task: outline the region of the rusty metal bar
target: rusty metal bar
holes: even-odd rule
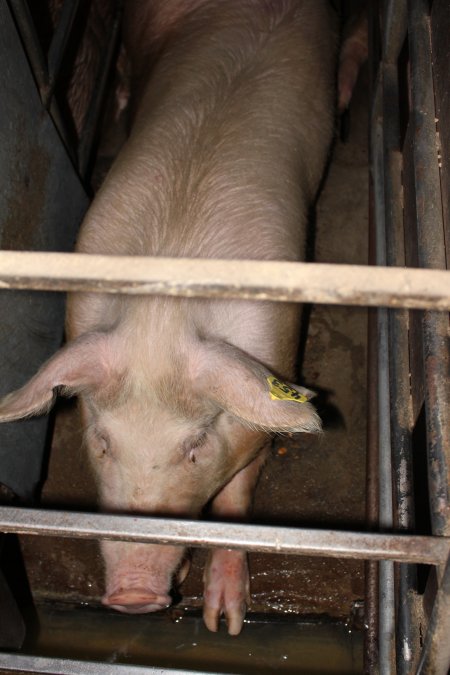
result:
[[[410,119],[414,125],[414,161],[417,225],[419,249],[419,264],[424,267],[436,269],[446,269],[445,245],[436,139],[436,131],[428,3],[423,0],[409,1],[409,41],[412,109]],[[428,473],[433,533],[438,535],[450,533],[450,421],[449,417],[450,395],[448,384],[449,364],[450,359],[448,341],[448,317],[427,311],[423,316],[424,364],[426,385],[425,400],[427,425]]]
[[[104,538],[114,540],[202,547],[223,547],[255,551],[374,560],[391,560],[439,565],[446,561],[450,550],[450,539],[394,534],[377,534],[353,532],[224,523],[148,517],[84,513],[11,507],[0,507],[0,532],[54,536],[88,539]]]
[[[384,191],[382,149],[383,130],[382,125],[382,86],[380,62],[381,44],[380,15],[377,1],[367,3],[368,19],[369,57],[370,76],[369,81],[371,105],[369,127],[369,239],[368,244],[369,264],[376,265],[378,233],[377,222],[384,217]],[[366,525],[371,531],[378,530],[379,512],[379,429],[378,390],[379,385],[378,310],[374,308],[368,308],[367,371],[367,414],[366,477]],[[366,561],[364,571],[365,584],[364,601],[364,652],[363,661],[364,675],[371,675],[379,670],[379,563],[375,561]]]
[[[450,556],[443,572],[441,584],[437,592],[433,608],[424,642],[421,660],[417,670],[417,675],[447,675],[450,667]]]
[[[379,429],[377,400],[378,384],[378,351],[377,328],[377,310],[369,307],[368,314],[367,389],[367,409],[368,413],[367,426],[366,471],[366,526],[371,530],[378,530],[379,493],[378,484],[378,465],[379,461],[378,450],[379,440],[378,427]],[[364,642],[364,673],[368,675],[376,670],[378,659],[378,579],[379,575],[378,564],[374,561],[366,561],[365,569],[364,621],[365,625]],[[370,202],[369,261],[371,262],[375,259],[374,224],[373,183],[371,181]]]
[[[105,663],[90,661],[34,656],[12,653],[0,653],[0,669],[7,669],[7,672],[30,673],[69,675],[222,675],[219,673],[207,672],[163,668],[159,667],[141,666],[128,664]]]
[[[336,264],[238,260],[184,259],[93,255],[79,254],[0,251],[0,289],[16,288],[22,289],[168,295],[190,297],[221,297],[260,300],[399,307],[431,307],[442,310],[450,308],[450,274],[441,270],[431,270],[377,267]]]
[[[430,31],[429,3],[422,0],[409,0],[409,43],[411,86],[411,103],[410,122],[414,139],[413,152],[414,161],[415,207],[416,214],[419,264],[424,267],[436,269],[445,269],[446,264],[444,231],[436,127]],[[432,531],[436,535],[447,535],[450,530],[450,447],[450,423],[448,410],[450,402],[448,378],[450,356],[447,336],[448,316],[426,311],[423,316],[422,326],[423,338],[423,360],[425,376],[425,403],[427,430],[428,475]],[[423,675],[446,675],[450,666],[450,644],[448,638],[450,631],[450,561],[448,561],[442,576],[438,574],[438,588],[426,634],[420,663],[417,672]]]
[[[391,405],[389,384],[390,380],[388,309],[379,308],[377,314],[377,362],[378,366],[377,379],[378,449],[378,498],[379,510],[378,519],[379,527],[389,531],[393,526],[393,509],[390,414]],[[372,118],[371,160],[375,191],[375,236],[376,262],[378,266],[386,265],[387,256],[386,247],[386,186],[385,175],[386,171],[384,129],[384,68],[382,64],[378,71],[378,78]],[[394,582],[394,569],[392,561],[383,560],[379,563],[378,632],[378,667],[381,675],[390,675],[392,671],[392,658],[394,653],[395,627]]]
[[[412,427],[412,403],[410,391],[409,336],[409,313],[405,310],[389,310],[389,362],[390,424],[392,463],[392,476],[394,483],[394,526],[402,530],[413,532],[414,516],[411,433]],[[403,221],[402,178],[402,156],[400,152],[400,133],[398,67],[394,64],[383,63],[383,113],[384,161],[385,224],[386,240],[386,261],[389,266],[405,266],[405,237]],[[396,612],[395,631],[396,651],[396,671],[398,675],[409,675],[419,645],[414,640],[414,591],[416,587],[416,569],[410,565],[400,565],[396,575],[395,602]],[[398,17],[393,14],[394,19],[402,24],[406,19],[406,2],[398,5],[402,16]]]

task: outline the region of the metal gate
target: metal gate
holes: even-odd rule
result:
[[[424,673],[446,675],[450,660],[450,522],[448,418],[448,310],[450,306],[450,278],[446,269],[449,240],[450,198],[449,190],[450,130],[448,99],[450,90],[448,34],[450,11],[445,0],[434,0],[430,9],[426,0],[392,1],[370,5],[372,105],[371,115],[372,261],[375,267],[305,263],[210,261],[183,260],[115,258],[64,253],[0,251],[0,283],[2,288],[47,291],[77,290],[116,293],[238,298],[370,306],[370,311],[368,480],[367,499],[368,531],[363,533],[74,513],[1,506],[0,530],[4,532],[229,548],[362,559],[366,560],[366,673]],[[0,667],[12,671],[51,673],[172,672],[149,667],[124,666],[0,653]],[[65,2],[66,29],[70,29],[69,15],[77,3]],[[426,565],[426,581],[417,582],[418,565]],[[426,483],[430,520],[419,517],[428,507],[422,492]],[[44,75],[45,92],[53,78]],[[23,36],[32,24],[25,20]],[[13,9],[26,3],[10,2]],[[21,27],[20,10],[15,19]]]

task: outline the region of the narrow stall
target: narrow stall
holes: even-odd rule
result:
[[[217,523],[206,513],[202,521],[98,513],[96,489],[83,443],[78,409],[74,400],[59,400],[53,415],[0,426],[0,671],[36,673],[247,673],[256,672],[317,673],[446,674],[450,665],[450,545],[448,312],[450,305],[448,262],[450,202],[449,43],[450,9],[444,0],[368,3],[369,61],[361,73],[345,124],[345,140],[338,133],[311,225],[309,259],[306,263],[205,261],[116,258],[69,253],[91,197],[126,135],[126,119],[120,106],[126,102],[120,46],[121,3],[114,0],[8,1],[0,5],[0,81],[5,94],[0,126],[0,170],[4,178],[0,212],[1,395],[21,385],[63,342],[64,291],[241,298],[305,303],[298,366],[299,380],[317,393],[316,405],[324,424],[324,434],[277,436],[258,483],[251,523]],[[189,576],[174,593],[172,607],[155,614],[125,616],[102,607],[103,570],[98,541],[104,539],[190,546],[192,559]],[[201,620],[203,566],[209,547],[248,550],[252,599],[241,635],[231,638],[222,624],[218,633],[208,633]]]

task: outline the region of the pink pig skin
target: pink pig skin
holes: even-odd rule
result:
[[[332,136],[336,42],[334,15],[327,2],[316,0],[257,0],[136,2],[127,0],[125,26],[134,84],[132,132],[91,207],[81,229],[77,250],[86,253],[214,258],[297,260],[304,254],[306,216],[320,181]],[[0,402],[0,418],[4,421],[46,411],[60,386],[65,394],[79,394],[89,448],[103,511],[197,517],[211,499],[214,517],[244,520],[250,509],[253,490],[272,432],[319,431],[320,423],[311,404],[270,398],[267,378],[271,373],[288,380],[292,379],[299,325],[299,306],[279,303],[92,294],[73,294],[69,299],[67,324],[69,343],[48,362],[29,383]],[[186,574],[181,547],[102,542],[107,584],[103,604],[128,613],[150,612],[169,605],[171,583]],[[241,631],[249,595],[249,578],[245,552],[216,549],[211,553],[205,573],[204,618],[209,629],[215,631],[221,614],[225,614],[230,635]]]

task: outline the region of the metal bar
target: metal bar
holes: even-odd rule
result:
[[[378,418],[379,462],[378,476],[379,480],[379,526],[387,531],[393,527],[393,506],[391,449],[389,369],[389,338],[387,309],[381,308],[378,311],[378,398],[377,402]],[[386,167],[384,147],[384,68],[379,68],[381,88],[378,93],[378,113],[376,121],[376,134],[374,140],[374,168],[376,191],[376,260],[378,265],[386,265],[387,256],[386,249],[386,201],[385,190],[386,186],[385,175]],[[392,561],[381,561],[379,567],[379,671],[381,675],[390,675],[393,671],[393,661],[395,645],[394,570]]]
[[[370,531],[378,527],[379,494],[378,485],[378,426],[377,401],[378,380],[377,375],[378,362],[377,323],[376,309],[369,309],[368,322],[367,389],[368,412],[367,431],[366,466],[366,524]],[[374,561],[366,561],[365,566],[364,621],[365,625],[364,642],[364,673],[368,674],[376,672],[378,661],[378,631],[379,613],[378,608],[379,586],[379,565]]]
[[[169,295],[189,297],[221,297],[260,300],[399,307],[431,307],[442,310],[450,308],[450,273],[440,270],[407,269],[335,264],[240,260],[185,259],[115,256],[105,256],[78,254],[0,251],[0,289],[15,288],[23,289]]]
[[[48,87],[49,78],[46,58],[42,50],[41,44],[34,25],[27,0],[9,0],[9,5],[20,33],[21,38],[37,85],[42,99]]]
[[[74,151],[67,131],[65,123],[56,100],[50,94],[49,74],[48,70],[47,61],[41,46],[28,5],[27,0],[9,0],[8,4],[11,10],[18,28],[25,52],[29,62],[39,93],[41,99],[51,116],[63,143],[71,160],[74,161],[75,157]]]
[[[209,522],[139,516],[124,516],[104,514],[95,514],[10,507],[0,507],[0,532],[68,537],[85,539],[102,538],[114,540],[202,547],[224,547],[269,552],[375,560],[394,560],[402,562],[415,562],[436,565],[446,561],[450,548],[450,539],[394,534],[374,534],[353,532]]]
[[[368,312],[368,342],[367,365],[367,407],[368,413],[367,428],[366,469],[366,525],[371,530],[377,529],[378,523],[379,498],[378,481],[378,419],[377,402],[378,380],[377,372],[378,366],[377,309],[371,308]],[[364,673],[375,673],[378,661],[378,578],[379,572],[377,562],[371,561],[365,563],[365,590],[364,613],[365,618],[364,651]],[[369,256],[374,250],[374,244],[370,240],[369,245]]]
[[[44,104],[47,108],[57,80],[72,26],[76,16],[79,4],[79,0],[64,0],[61,10],[58,23],[52,38],[47,58],[48,64],[48,86],[43,97]]]
[[[417,675],[447,675],[450,668],[450,556],[443,572],[442,581],[437,593],[424,642],[421,660],[418,667]]]
[[[99,65],[97,76],[97,82],[94,88],[90,104],[84,122],[78,149],[78,167],[81,175],[85,176],[88,170],[101,113],[104,102],[106,87],[111,69],[112,62],[117,48],[121,25],[122,13],[122,4],[118,1],[103,64]]]
[[[395,673],[395,627],[394,566],[392,561],[382,560],[379,565],[379,671],[380,675],[389,675]]]
[[[383,137],[382,93],[382,72],[380,64],[381,45],[380,14],[378,2],[369,2],[367,8],[369,17],[368,28],[369,41],[370,93],[371,106],[370,117],[370,140],[369,151],[370,155],[369,228],[369,263],[373,265],[377,264],[377,251],[380,247],[380,220],[384,222]],[[379,444],[380,416],[378,407],[379,369],[379,345],[378,340],[379,310],[369,308],[368,313],[367,395],[368,405],[366,464],[366,525],[372,530],[378,529],[380,501],[379,468]],[[380,564],[374,561],[365,561],[365,594],[364,675],[370,675],[379,671],[379,630],[380,624],[379,589]]]
[[[445,269],[445,245],[436,139],[436,131],[428,3],[424,0],[409,0],[409,41],[412,109],[410,117],[414,125],[414,161],[417,225],[419,249],[419,264],[424,267]],[[425,399],[427,426],[428,474],[431,509],[432,529],[434,534],[448,534],[450,530],[450,422],[449,418],[450,394],[448,385],[449,363],[450,359],[447,333],[448,321],[446,316],[426,311],[423,318],[424,363],[426,386]]]
[[[363,656],[364,662],[364,674],[367,675],[377,672],[379,658],[378,649],[379,603],[378,604],[379,592],[379,563],[375,561],[366,561],[364,569],[365,580],[364,613],[364,652]]]
[[[407,531],[413,531],[414,517],[411,431],[412,427],[412,402],[410,390],[409,335],[409,315],[407,310],[389,310],[389,363],[390,421],[392,466],[394,482],[394,506],[393,517],[396,528]],[[405,266],[405,237],[403,219],[402,178],[402,159],[400,145],[398,68],[396,62],[392,65],[383,63],[384,174],[386,253],[386,261],[389,266]],[[397,583],[395,591],[397,615],[396,620],[396,670],[399,675],[408,675],[419,647],[413,630],[414,620],[414,590],[416,586],[416,568],[409,565],[400,565],[396,575]],[[406,3],[401,3],[400,23],[406,22]],[[394,13],[393,19],[400,20]],[[392,616],[396,615],[392,606]]]
[[[108,663],[36,656],[31,656],[14,653],[0,653],[0,668],[9,670],[7,672],[32,673],[70,675],[221,675],[213,672],[171,669],[127,664]]]
[[[397,60],[406,36],[407,26],[407,0],[388,0],[384,9],[383,44],[383,59],[385,63],[395,64]]]

